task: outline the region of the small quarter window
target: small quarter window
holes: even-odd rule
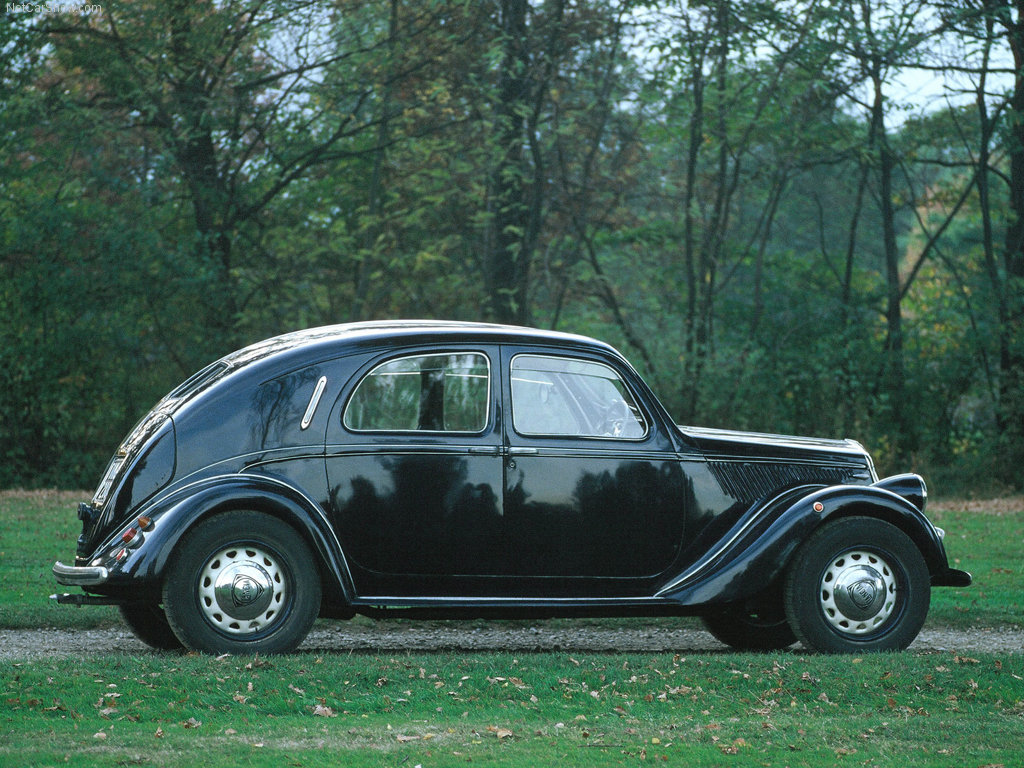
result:
[[[178,386],[165,397],[165,401],[178,400],[190,397],[211,383],[221,375],[228,370],[228,365],[222,361],[217,361],[200,370]]]
[[[647,432],[646,421],[625,384],[616,372],[608,366],[597,362],[545,356],[519,355],[512,360],[511,385],[514,428],[521,434],[534,435],[636,439],[643,438]]]
[[[436,354],[401,358],[384,363],[371,370],[357,386],[348,403],[343,420],[345,427],[354,431],[415,431],[475,433],[485,430],[488,418],[489,388],[489,365],[485,355],[478,353]]]

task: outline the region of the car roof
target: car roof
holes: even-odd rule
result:
[[[430,320],[389,320],[352,323],[305,329],[266,339],[236,351],[221,359],[233,370],[270,358],[287,358],[290,363],[344,354],[355,349],[437,343],[516,343],[549,344],[553,346],[596,349],[617,354],[610,345],[586,336],[519,326],[486,323]]]

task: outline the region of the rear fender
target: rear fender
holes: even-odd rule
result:
[[[939,533],[922,511],[924,504],[923,480],[913,484],[910,476],[897,476],[870,486],[803,487],[785,492],[747,513],[722,540],[723,544],[660,590],[657,595],[687,605],[715,604],[731,602],[753,596],[781,577],[796,550],[819,526],[828,521],[851,516],[873,517],[891,523],[906,533],[920,550],[936,585],[961,584],[961,572],[950,569]],[[909,493],[909,499],[893,491],[893,486],[905,492],[920,488],[920,494]]]
[[[146,531],[144,543],[129,556],[123,565],[117,581],[135,582],[150,585],[161,583],[175,549],[181,540],[195,525],[219,512],[240,509],[259,511],[276,516],[293,526],[303,537],[319,559],[327,593],[339,594],[344,604],[350,604],[354,593],[351,575],[345,556],[329,522],[319,505],[291,485],[272,477],[248,475],[232,475],[207,479],[180,489],[164,499],[160,499],[140,512],[153,520],[152,529]]]

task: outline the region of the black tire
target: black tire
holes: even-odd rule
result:
[[[172,651],[182,649],[183,645],[171,629],[165,613],[159,605],[138,603],[119,605],[119,610],[122,618],[132,632],[134,636],[151,648],[158,650]]]
[[[784,593],[787,618],[796,635],[807,648],[824,653],[851,653],[897,651],[907,648],[917,636],[925,620],[930,605],[930,575],[922,554],[910,538],[894,525],[873,518],[851,517],[828,523],[815,532],[798,550],[787,574]]]
[[[789,625],[784,609],[781,586],[777,586],[745,602],[725,605],[701,617],[704,626],[717,640],[737,650],[762,652],[785,649],[796,642],[797,638]]]
[[[301,536],[288,524],[270,515],[248,511],[234,511],[220,514],[199,524],[177,547],[165,579],[163,596],[167,619],[176,636],[189,649],[206,653],[267,654],[291,652],[302,642],[320,611],[321,584],[314,558]]]

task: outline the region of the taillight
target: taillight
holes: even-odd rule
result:
[[[140,516],[133,525],[122,533],[121,539],[127,548],[134,549],[141,545],[144,539],[143,531],[148,530],[152,527],[153,523],[151,518],[144,516]]]
[[[121,539],[128,548],[137,548],[143,542],[143,536],[141,531],[134,527],[130,527],[122,534]]]

